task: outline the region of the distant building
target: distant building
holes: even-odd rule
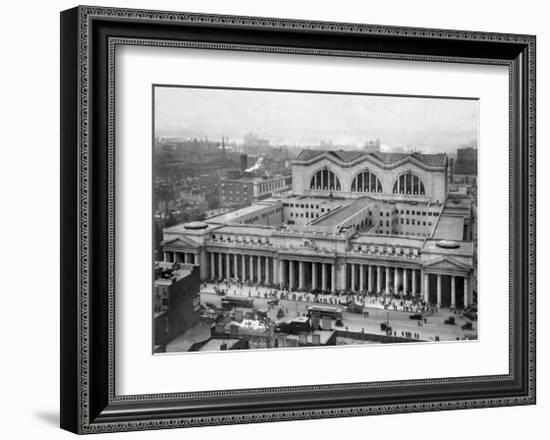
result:
[[[262,150],[270,146],[270,142],[268,139],[260,138],[257,134],[249,133],[244,136],[243,143],[243,147],[245,151],[251,151],[251,152],[255,151]]]
[[[364,151],[368,153],[372,153],[380,151],[381,141],[378,139],[374,140],[370,140],[364,143],[363,151]]]
[[[454,174],[459,175],[477,175],[477,148],[467,147],[457,149],[457,159],[455,165]]]
[[[267,178],[255,177],[250,178],[246,177],[235,179],[226,179],[221,181],[220,190],[220,201],[223,206],[240,206],[271,197],[272,195],[290,190],[292,187],[292,176],[288,175],[278,175]]]
[[[155,264],[154,297],[153,311],[154,317],[155,346],[162,347],[179,335],[198,323],[200,318],[200,299],[199,295],[200,285],[199,266],[194,263],[191,255],[183,254],[183,258],[188,261],[193,261],[193,264],[185,264],[178,261],[169,263],[160,261]],[[179,253],[177,260],[182,260]]]

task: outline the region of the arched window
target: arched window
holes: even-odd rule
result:
[[[316,172],[312,178],[310,185],[310,189],[323,190],[330,190],[341,191],[341,186],[340,182],[338,178],[331,170],[327,169],[323,169]]]
[[[379,179],[375,174],[368,171],[362,171],[353,179],[351,189],[352,192],[372,192],[370,193],[379,192],[383,192],[382,185]]]
[[[423,183],[419,177],[411,172],[407,172],[407,173],[400,175],[396,180],[393,186],[393,194],[418,195],[425,195],[425,188]]]

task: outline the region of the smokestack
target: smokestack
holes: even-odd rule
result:
[[[248,167],[247,154],[241,154],[240,157],[240,166],[241,172],[244,172]]]

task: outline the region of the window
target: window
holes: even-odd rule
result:
[[[327,169],[323,169],[316,172],[311,179],[310,185],[310,189],[325,190],[331,190],[341,191],[341,186],[340,181],[336,175],[331,170]]]
[[[368,171],[363,171],[356,175],[352,182],[351,191],[354,192],[382,192],[382,187],[381,182],[377,176],[373,173],[367,170]]]
[[[425,195],[425,188],[423,183],[419,177],[411,172],[407,172],[398,177],[394,183],[393,190],[393,194]]]

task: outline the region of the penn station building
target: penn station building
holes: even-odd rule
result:
[[[303,149],[292,162],[292,190],[248,206],[208,218],[204,221],[181,224],[164,229],[162,240],[163,260],[167,262],[182,262],[200,266],[201,280],[228,279],[305,291],[346,292],[417,297],[440,307],[464,308],[474,301],[476,255],[473,241],[476,233],[475,198],[471,195],[449,193],[449,162],[446,154],[397,153],[351,151],[328,151]]]

